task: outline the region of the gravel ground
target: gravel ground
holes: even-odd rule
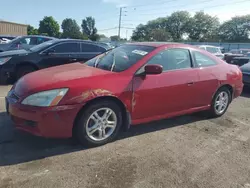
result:
[[[215,119],[207,119],[194,115],[175,118],[137,126],[132,128],[129,132],[124,133],[114,142],[98,148],[86,149],[73,144],[68,140],[58,140],[38,138],[21,132],[15,131],[4,111],[4,96],[8,88],[0,85],[0,188],[33,188],[40,187],[53,188],[57,187],[64,188],[74,188],[78,187],[91,188],[153,188],[157,187],[168,188],[202,187],[235,188],[250,188],[250,91],[245,91],[242,96],[235,100],[231,105],[228,111],[223,117]]]

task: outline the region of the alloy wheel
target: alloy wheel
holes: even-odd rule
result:
[[[223,91],[219,93],[216,98],[214,106],[215,110],[217,114],[223,114],[227,108],[229,101],[229,94],[225,91]]]
[[[89,117],[87,121],[86,130],[86,132],[89,138],[95,141],[101,141],[106,139],[110,137],[115,130],[117,125],[117,118],[116,114],[112,109],[108,108],[100,108],[93,112]]]

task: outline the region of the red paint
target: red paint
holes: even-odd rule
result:
[[[119,73],[98,69],[77,63],[41,70],[24,76],[13,88],[20,99],[18,103],[14,104],[10,104],[10,114],[15,117],[14,120],[16,127],[36,135],[47,137],[68,137],[72,136],[72,128],[76,117],[81,108],[89,101],[102,96],[110,96],[118,98],[125,106],[130,113],[132,118],[132,124],[138,124],[155,120],[161,119],[208,109],[212,100],[213,96],[219,87],[226,84],[232,86],[234,90],[234,98],[241,94],[243,86],[241,73],[238,67],[230,65],[208,53],[191,46],[179,44],[143,43],[138,43],[141,45],[152,45],[158,47],[154,51],[148,54],[141,60],[127,70]],[[204,68],[196,68],[162,72],[161,74],[147,75],[144,77],[134,77],[134,73],[159,51],[172,47],[179,47],[191,49],[195,49],[209,56],[218,62],[218,65]],[[45,108],[25,106],[20,104],[23,99],[31,94],[45,90],[55,89],[56,88],[69,88],[69,91],[56,107]],[[33,128],[24,125],[23,119],[37,122],[37,127]]]

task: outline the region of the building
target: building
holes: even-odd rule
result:
[[[21,24],[17,23],[9,22],[1,20],[0,21],[0,35],[12,35],[14,36],[27,35],[27,29],[28,25]]]

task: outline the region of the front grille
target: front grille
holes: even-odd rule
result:
[[[10,116],[12,121],[16,124],[18,125],[32,127],[36,127],[37,126],[37,122],[29,120],[23,119],[12,115]]]

